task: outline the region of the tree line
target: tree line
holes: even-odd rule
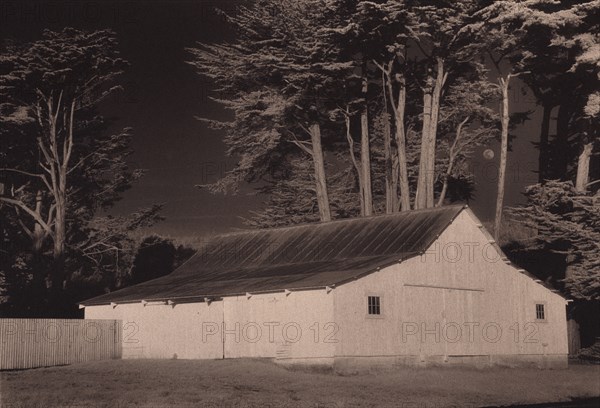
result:
[[[526,190],[527,205],[508,211],[510,217],[530,229],[527,238],[511,243],[515,256],[538,251],[559,255],[566,271],[550,277],[577,299],[600,299],[598,176],[598,117],[600,113],[599,60],[600,4],[596,1],[528,0],[524,1],[308,0],[257,0],[224,17],[235,38],[217,43],[200,43],[189,49],[189,65],[216,85],[214,99],[233,114],[228,121],[198,117],[222,133],[229,155],[236,158],[236,166],[215,184],[204,186],[215,192],[237,192],[243,183],[256,183],[266,202],[246,220],[250,226],[263,227],[423,209],[469,199],[474,193],[474,176],[470,165],[474,152],[496,140],[501,142],[494,233],[500,239],[507,160],[515,128],[533,113],[515,111],[509,96],[518,80],[531,90],[542,113],[538,142],[538,182]],[[129,63],[119,54],[116,34],[110,30],[84,31],[68,28],[61,31],[45,31],[41,39],[29,43],[3,42],[0,60],[0,138],[0,211],[2,234],[0,280],[8,305],[23,301],[38,310],[71,310],[75,298],[115,289],[135,281],[134,262],[145,243],[140,231],[161,219],[159,204],[126,216],[108,216],[102,211],[110,208],[144,172],[130,167],[132,128],[110,133],[111,120],[100,115],[97,104],[120,88],[118,79]],[[177,247],[172,267],[191,253],[183,246]]]
[[[600,275],[598,260],[598,200],[598,118],[600,114],[600,38],[600,6],[599,2],[538,0],[516,1],[316,0],[258,0],[225,16],[234,39],[217,43],[199,43],[189,50],[191,67],[215,83],[214,100],[232,113],[232,120],[198,119],[223,132],[229,155],[238,158],[237,165],[216,183],[202,186],[214,192],[237,192],[241,183],[254,182],[267,197],[264,208],[254,213],[247,221],[250,225],[264,227],[422,209],[470,200],[475,189],[471,163],[474,152],[496,140],[500,142],[496,203],[493,234],[499,242],[503,220],[507,162],[515,127],[530,119],[534,111],[517,112],[510,99],[515,85],[521,84],[531,91],[542,114],[538,141],[538,184],[527,188],[528,205],[510,212],[512,218],[530,231],[527,241],[520,243],[520,250],[544,250],[562,254],[571,275],[566,278],[568,290],[579,298],[599,298]],[[561,207],[551,200],[557,195],[570,204]],[[558,286],[563,285],[563,275],[552,278]]]

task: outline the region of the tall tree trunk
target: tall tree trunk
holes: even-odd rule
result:
[[[426,84],[423,90],[423,113],[421,139],[421,145],[419,166],[419,170],[415,200],[415,209],[422,209],[427,207],[427,182],[428,178],[426,174],[429,167],[428,161],[429,159],[429,146],[430,140],[429,133],[431,129],[430,125],[431,119],[433,82],[433,78],[431,74],[429,74],[426,80]]]
[[[361,114],[361,165],[363,189],[364,216],[369,216],[373,214],[372,186],[371,182],[370,149],[369,137],[368,120],[368,115],[366,109]]]
[[[397,173],[397,167],[395,158],[392,154],[390,117],[387,111],[387,106],[384,106],[384,112],[382,116],[383,126],[384,149],[385,171],[385,195],[386,199],[385,204],[386,215],[397,211],[397,188],[398,184],[397,175],[395,178],[395,173]],[[384,88],[384,99],[385,97],[385,90]]]
[[[585,141],[580,152],[578,160],[577,174],[576,179],[576,183],[575,187],[578,192],[584,192],[586,191],[589,180],[590,157],[591,157],[593,147],[593,143]]]
[[[42,251],[45,238],[46,238],[47,234],[39,222],[35,222],[33,230],[31,234],[32,242],[32,250],[34,255],[40,255]],[[42,214],[42,191],[38,190],[36,194],[36,200],[35,211],[41,218]]]
[[[60,179],[58,195],[55,197],[56,201],[55,225],[54,232],[54,242],[53,255],[54,259],[62,258],[64,252],[66,237],[66,195],[65,193],[66,181],[63,177],[67,177],[65,173]]]
[[[55,111],[52,98],[48,101],[49,112],[55,112],[50,117],[49,152],[43,154],[50,157],[50,167],[52,171],[52,192],[55,209],[53,237],[54,244],[53,251],[52,293],[54,297],[53,301],[57,307],[61,303],[60,294],[65,287],[68,279],[65,269],[64,261],[66,238],[67,183],[67,178],[70,158],[73,150],[74,142],[74,126],[75,100],[72,100],[68,111],[68,121],[66,118],[63,125],[66,129],[67,133],[60,144],[57,128],[57,119],[61,108],[62,92],[60,93]]]
[[[400,197],[401,211],[409,211],[411,207],[410,202],[410,192],[408,180],[408,168],[406,150],[406,133],[404,124],[406,100],[406,84],[404,76],[400,76],[398,82],[399,82],[398,99],[397,105],[393,107],[393,93],[392,86],[388,79],[388,89],[396,123],[396,129],[395,136],[397,147],[397,153]]]
[[[327,188],[325,167],[321,139],[320,127],[318,123],[315,123],[310,126],[309,130],[311,137],[316,188],[317,198],[320,220],[323,221],[330,221],[331,217],[329,201]]]
[[[415,207],[417,209],[434,207],[435,157],[437,128],[442,91],[446,81],[447,75],[445,71],[443,59],[438,57],[436,61],[437,66],[435,79],[430,72],[427,78],[425,87],[423,91],[423,120],[421,146],[419,169]]]
[[[544,103],[543,108],[542,121],[540,134],[539,149],[538,172],[538,182],[543,183],[548,177],[548,169],[549,147],[549,129],[550,125],[551,113],[553,109],[553,106]]]
[[[455,139],[452,144],[449,151],[449,157],[448,166],[445,175],[441,192],[436,206],[439,207],[444,203],[445,197],[447,193],[449,179],[452,173],[457,155],[457,149],[458,143],[462,135],[462,130],[465,124],[469,121],[470,117],[467,117],[457,126]]]
[[[511,75],[509,74],[504,78],[500,78],[502,97],[501,137],[501,144],[500,161],[498,173],[497,197],[496,204],[494,226],[494,237],[497,242],[499,237],[502,216],[505,188],[505,184],[508,148],[509,118],[509,86]]]
[[[350,158],[357,175],[359,191],[360,208],[361,212],[361,216],[365,216],[364,191],[363,174],[361,169],[356,158],[354,147],[354,142],[351,131],[351,122],[350,111],[347,106],[345,114],[345,118],[346,136],[348,142],[349,152]]]
[[[397,212],[401,210],[400,205],[399,197],[400,189],[399,191],[400,169],[400,164],[398,155],[397,151],[392,151],[392,180],[393,190],[395,193],[393,199],[393,205],[392,212]]]
[[[29,299],[30,304],[35,308],[38,313],[43,312],[45,308],[44,305],[47,299],[46,290],[49,285],[49,279],[51,279],[51,272],[45,267],[43,251],[43,245],[48,234],[39,222],[35,222],[31,235],[32,243],[32,260],[31,264],[32,268],[32,299]],[[37,190],[36,197],[35,213],[41,218],[42,214],[43,195],[41,190]]]
[[[64,301],[62,294],[67,284],[67,279],[65,267],[64,257],[66,238],[66,207],[67,203],[66,198],[67,174],[67,170],[66,166],[60,165],[57,170],[58,180],[57,187],[59,188],[55,192],[55,204],[56,208],[55,213],[54,237],[52,277],[51,302],[55,311],[60,313],[63,309]]]
[[[383,105],[381,119],[383,123],[384,153],[385,167],[385,192],[386,196],[385,205],[385,212],[388,214],[395,212],[397,207],[397,192],[398,180],[394,175],[396,167],[396,158],[392,153],[390,116],[388,113],[387,94],[387,90],[385,70],[382,68],[382,87]]]
[[[363,110],[361,113],[361,165],[364,200],[364,215],[369,216],[373,214],[372,184],[371,179],[370,141],[369,132],[368,109],[367,97],[368,95],[368,80],[366,77],[366,67],[362,67],[364,72],[362,93],[363,94],[364,104]]]
[[[443,88],[446,82],[447,74],[445,71],[443,59],[437,57],[437,72],[431,100],[431,118],[429,122],[430,129],[428,135],[429,140],[427,145],[428,149],[427,154],[428,156],[426,162],[427,168],[426,173],[426,207],[429,208],[434,206],[434,191],[435,175],[437,127],[438,123],[440,106]]]

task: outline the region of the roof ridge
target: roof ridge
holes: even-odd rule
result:
[[[406,211],[402,211],[389,214],[375,214],[368,216],[353,217],[333,219],[329,221],[322,221],[274,227],[269,227],[243,230],[233,231],[203,237],[200,242],[205,243],[216,238],[227,237],[251,233],[255,233],[269,231],[296,229],[304,228],[313,226],[324,226],[337,223],[352,222],[358,222],[367,220],[407,216],[411,214],[420,213],[432,212],[462,208],[460,209],[468,208],[468,204],[453,204],[451,205],[421,209],[417,209]]]
[[[341,258],[331,257],[333,258],[305,261],[283,262],[264,265],[259,263],[255,264],[248,264],[236,268],[236,270],[244,270],[253,269],[260,267],[264,269],[284,267],[303,265],[310,265],[330,263],[336,261],[342,261],[346,258]],[[419,251],[414,251],[403,254],[373,255],[364,255],[351,258],[356,261],[360,261],[381,258],[404,259],[408,256],[411,257],[420,253]],[[231,267],[229,266],[224,269],[231,269]],[[176,273],[175,269],[172,273]]]

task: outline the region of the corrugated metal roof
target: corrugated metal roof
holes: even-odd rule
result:
[[[294,290],[337,285],[425,251],[461,211],[465,206],[445,207],[350,219],[288,227],[247,231],[216,236],[202,243],[197,254],[171,274],[166,276],[93,298],[81,303],[87,305],[148,300],[161,300],[185,298],[219,297],[239,294],[275,291],[287,289]]]

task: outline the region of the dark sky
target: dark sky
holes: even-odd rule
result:
[[[215,104],[208,100],[211,84],[197,76],[185,62],[188,58],[184,48],[193,46],[196,41],[218,41],[231,35],[221,18],[213,10],[215,5],[230,11],[237,2],[229,0],[202,1],[73,1],[36,2],[6,1],[0,2],[0,32],[3,38],[10,37],[21,40],[34,40],[44,28],[59,29],[66,26],[88,29],[111,28],[118,34],[122,55],[132,64],[124,79],[125,91],[105,101],[102,106],[103,114],[116,118],[115,129],[129,125],[135,130],[133,165],[148,170],[147,175],[130,190],[111,212],[117,214],[123,214],[154,203],[164,203],[166,220],[152,229],[158,232],[175,237],[195,236],[225,231],[242,226],[239,216],[248,216],[248,211],[259,207],[262,198],[251,195],[254,187],[248,186],[237,196],[212,195],[193,186],[214,181],[225,171],[233,166],[233,162],[225,157],[223,144],[219,133],[208,129],[193,116],[225,118],[225,113]],[[540,118],[537,111],[531,121],[517,129],[513,150],[509,155],[506,204],[511,205],[521,201],[523,187],[536,181],[537,152],[531,142],[537,138]],[[485,160],[479,150],[472,163],[475,173],[476,197],[470,204],[476,213],[485,220],[490,219],[494,211],[498,144],[487,146],[496,153],[494,160]],[[522,93],[523,87],[516,81],[511,92],[514,110],[535,109],[530,97]]]

